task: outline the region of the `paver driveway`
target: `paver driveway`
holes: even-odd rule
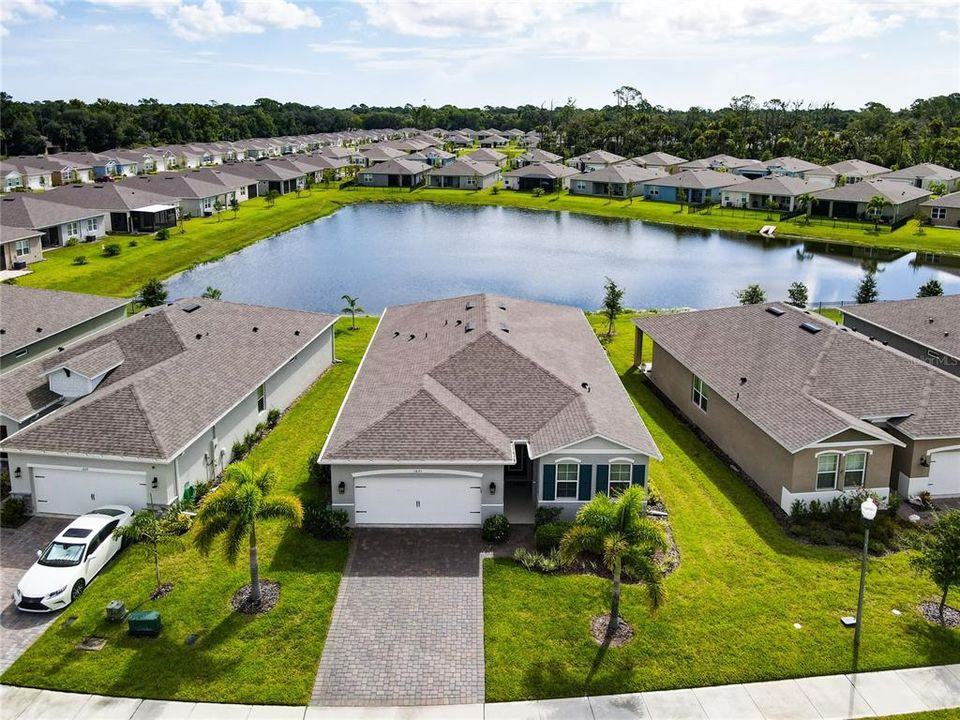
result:
[[[4,672],[57,617],[59,613],[36,614],[19,612],[13,604],[12,596],[18,582],[24,573],[36,560],[36,551],[43,548],[69,523],[68,519],[34,517],[17,529],[6,528],[0,529],[0,597],[0,604],[3,608],[0,618],[0,673]]]
[[[339,591],[312,698],[314,704],[347,706],[476,703],[484,700],[483,610],[480,554],[485,548],[477,530],[358,529]]]

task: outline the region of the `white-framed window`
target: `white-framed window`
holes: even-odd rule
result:
[[[80,226],[79,222],[70,222],[65,225],[67,237],[76,237],[80,235]]]
[[[85,228],[88,233],[96,232],[99,228],[100,219],[95,217],[96,218],[88,218],[85,222]]]
[[[843,485],[843,489],[862,487],[864,483],[867,458],[867,453],[863,452],[852,452],[845,455],[844,460]]]
[[[372,182],[373,180],[373,176],[374,175],[365,173],[364,175],[363,173],[363,178],[364,182]]]
[[[709,395],[709,386],[700,378],[694,375],[693,377],[692,400],[702,411],[706,412],[707,410]]]
[[[203,209],[207,210],[208,209],[212,209],[212,205],[213,203],[212,198],[203,198],[203,206],[202,204]]]
[[[946,207],[935,207],[931,209],[931,219],[946,219]]]
[[[265,385],[261,384],[257,389],[257,405],[258,413],[265,412],[266,408]]]
[[[16,257],[23,257],[28,255],[30,251],[29,244],[29,240],[26,239],[16,240],[14,253]]]
[[[578,495],[579,465],[574,463],[564,463],[556,465],[556,499],[576,499]]]
[[[836,488],[840,454],[828,453],[817,457],[817,463],[816,486],[816,490],[831,490]]]
[[[609,495],[613,497],[618,495],[631,486],[632,465],[625,463],[619,463],[609,465]]]

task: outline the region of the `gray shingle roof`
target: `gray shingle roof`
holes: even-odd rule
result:
[[[887,179],[910,180],[918,178],[927,178],[951,181],[960,178],[960,171],[949,168],[932,163],[924,163],[893,171],[884,176]]]
[[[465,159],[461,159],[430,171],[430,175],[447,176],[476,176],[485,177],[499,172],[500,168],[496,165],[491,163],[474,161]]]
[[[683,163],[679,168],[683,170],[690,169],[708,169],[719,166],[729,169],[734,169],[753,164],[757,160],[738,158],[724,154],[718,154],[705,158],[697,159]]]
[[[555,179],[579,174],[579,170],[568,166],[555,163],[533,163],[504,173],[504,177],[530,177]]]
[[[134,187],[129,187],[121,183],[105,183],[92,185],[70,185],[53,189],[39,196],[43,199],[80,208],[91,208],[103,211],[125,212],[157,204],[169,204],[169,197]]]
[[[92,350],[116,343],[124,359],[92,393],[32,423],[3,443],[3,449],[142,458],[167,462],[210,425],[248,395],[335,321],[335,316],[201,299],[186,299],[139,314],[52,357],[16,368],[3,376],[0,399],[4,412],[22,418],[49,404],[51,395],[42,372],[72,361],[84,362]],[[194,304],[201,306],[190,313],[183,308]]]
[[[129,301],[121,298],[100,296],[0,284],[0,320],[2,353],[6,354],[56,334],[83,322],[126,305]]]
[[[535,148],[524,152],[517,157],[518,160],[523,160],[530,163],[555,162],[563,161],[561,156],[544,150]]]
[[[946,295],[938,297],[920,298],[845,306],[841,311],[846,315],[863,320],[956,358],[960,358],[960,295]]]
[[[928,200],[921,204],[924,207],[935,207],[956,208],[960,208],[960,191],[948,194],[947,194],[935,199]]]
[[[599,435],[651,457],[661,456],[580,309],[483,294],[387,308],[323,452],[324,461],[452,461],[510,463],[515,441],[527,440],[532,457]]]
[[[930,191],[917,188],[902,182],[884,181],[880,179],[866,180],[820,191],[814,193],[815,197],[821,200],[830,200],[863,203],[868,203],[874,195],[880,195],[886,198],[891,204],[896,205],[918,199],[930,197]]]
[[[650,338],[708,384],[712,389],[791,453],[852,427],[890,441],[897,442],[883,427],[871,425],[864,419],[909,414],[892,424],[908,437],[960,437],[960,381],[939,369],[784,304],[772,303],[639,318],[633,321]],[[814,335],[800,328],[802,322],[813,322],[823,328]],[[785,311],[779,317],[766,311],[771,304]]]
[[[861,177],[890,172],[888,168],[857,159],[849,159],[851,160],[840,161],[811,171],[811,174],[817,175],[821,174],[825,175],[829,174],[836,175],[852,175]]]
[[[569,162],[596,163],[611,164],[622,161],[626,158],[604,150],[593,150],[570,159]]]
[[[42,229],[66,223],[104,215],[104,211],[77,207],[60,203],[50,199],[44,199],[42,195],[34,195],[22,193],[4,195],[0,201],[0,224],[26,228]]]
[[[0,244],[5,244],[17,241],[23,239],[41,237],[43,234],[31,229],[5,225],[0,225]]]
[[[221,195],[225,194],[225,188],[222,184],[194,177],[189,173],[164,173],[153,176],[146,176],[130,177],[123,180],[123,184],[169,198],[186,199],[199,199]]]
[[[403,158],[396,158],[383,162],[379,163],[369,168],[365,168],[361,173],[368,174],[382,174],[415,175],[422,174],[430,170],[431,166],[425,163],[414,160],[410,160]]]
[[[487,148],[480,148],[466,155],[465,158],[480,162],[488,162],[497,163],[505,159],[506,155],[495,150]]]
[[[659,178],[668,177],[669,173],[661,168],[644,168],[631,164],[616,164],[590,172],[581,173],[571,177],[571,181],[588,180],[593,182],[622,183],[642,183]]]
[[[677,165],[688,162],[686,159],[667,153],[656,151],[640,156],[631,159],[638,164],[649,166],[662,166]]]
[[[678,187],[702,189],[713,189],[745,184],[749,182],[748,178],[728,172],[719,172],[714,170],[705,169],[701,170],[685,170],[676,174],[665,176],[661,178],[655,178],[645,183],[652,186],[663,187]]]
[[[796,197],[807,193],[812,194],[817,191],[831,187],[832,183],[828,178],[818,178],[802,179],[797,177],[787,176],[766,176],[729,188],[734,192],[781,196],[786,197]]]

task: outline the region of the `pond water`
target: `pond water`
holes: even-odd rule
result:
[[[931,278],[939,279],[948,293],[960,292],[960,260],[950,267],[942,258],[829,244],[767,241],[735,233],[671,227],[634,221],[496,207],[473,207],[420,204],[361,204],[343,208],[335,214],[262,241],[218,261],[182,273],[168,282],[171,297],[200,295],[208,285],[221,289],[225,300],[329,312],[340,311],[342,294],[356,295],[367,312],[379,313],[385,306],[482,291],[567,304],[590,309],[599,307],[605,275],[614,279],[626,290],[625,305],[635,308],[691,307],[704,308],[736,304],[733,291],[758,281],[771,299],[783,299],[792,281],[806,282],[812,301],[850,301],[866,266],[875,265],[882,300],[914,297],[919,286]]]

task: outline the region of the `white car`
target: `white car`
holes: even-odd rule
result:
[[[38,552],[38,560],[21,579],[14,594],[14,603],[19,610],[30,612],[49,612],[63,609],[80,596],[86,587],[125,543],[112,535],[118,526],[130,524],[133,513],[132,508],[117,505],[98,508],[75,519],[43,550]]]

